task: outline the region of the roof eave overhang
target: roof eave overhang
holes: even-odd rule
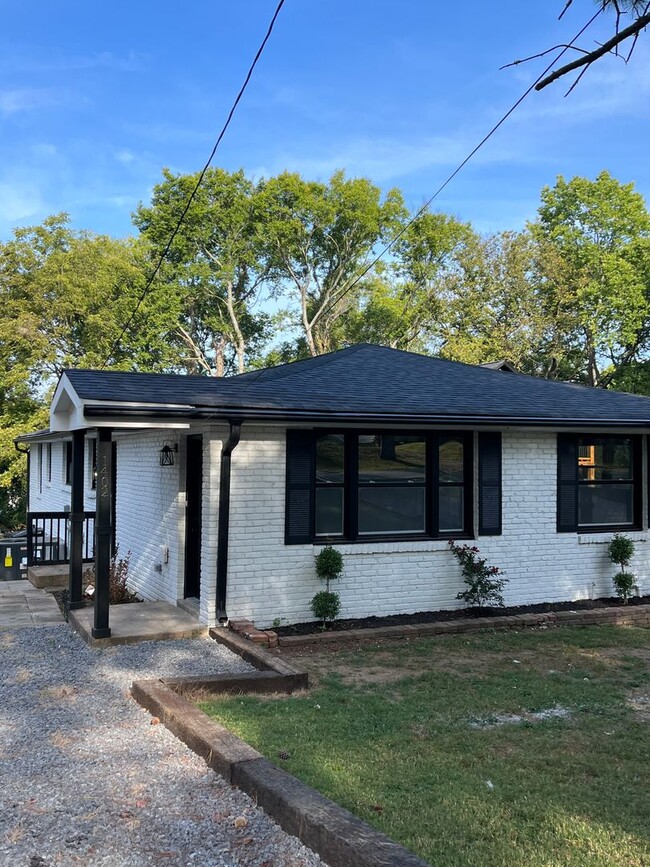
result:
[[[556,428],[650,428],[650,419],[536,417],[530,416],[481,415],[372,412],[361,413],[357,412],[305,409],[288,410],[284,409],[225,406],[212,408],[204,407],[182,408],[159,408],[148,406],[88,404],[84,408],[84,414],[87,419],[95,421],[109,419],[117,421],[134,423],[179,421],[212,420],[297,422],[329,425],[339,423],[377,425],[384,427],[402,424],[415,425],[443,425]]]

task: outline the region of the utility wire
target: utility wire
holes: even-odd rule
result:
[[[111,359],[125,334],[131,325],[141,306],[147,296],[162,265],[167,256],[209,167],[228,128],[240,101],[251,79],[253,73],[271,35],[280,12],[286,0],[279,1],[264,37],[249,68],[244,81],[233,103],[208,159],[201,171],[193,189],[163,251],[159,257],[153,270],[149,277],[131,314],[111,346],[110,351],[99,369],[104,369]]]
[[[454,170],[416,213],[400,230],[394,237],[344,290],[340,295],[324,308],[318,317],[320,319],[342,300],[374,267],[394,245],[427,210],[431,204],[443,191],[455,177],[496,132],[535,88],[539,81],[544,78],[561,58],[585,32],[603,11],[602,6],[573,38],[557,55],[546,68],[472,150]]]

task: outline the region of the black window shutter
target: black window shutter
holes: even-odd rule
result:
[[[573,434],[558,434],[557,445],[558,460],[557,465],[557,532],[577,532],[578,520],[578,458],[577,437]]]
[[[478,436],[479,466],[479,535],[502,535],[502,481],[501,434],[497,432],[481,432]]]
[[[312,542],[313,484],[313,459],[314,452],[313,435],[312,431],[287,430],[286,479],[285,544],[303,544]]]

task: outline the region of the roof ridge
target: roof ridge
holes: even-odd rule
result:
[[[241,381],[245,378],[246,382],[250,384],[283,378],[295,374],[299,365],[302,370],[306,365],[311,369],[319,368],[328,364],[337,357],[353,354],[362,349],[375,345],[367,343],[359,343],[351,346],[307,358],[284,363],[267,368],[263,368],[258,371],[251,371],[227,378],[231,381]]]

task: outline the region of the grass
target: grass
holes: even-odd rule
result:
[[[650,719],[632,707],[627,699],[650,694],[650,636],[646,630],[596,627],[383,643],[314,657],[317,686],[306,694],[277,698],[236,697],[205,703],[200,706],[278,764],[435,865],[642,865],[650,863]],[[499,725],[498,716],[559,707],[568,709],[569,717]],[[283,750],[291,755],[285,762],[277,756]]]

